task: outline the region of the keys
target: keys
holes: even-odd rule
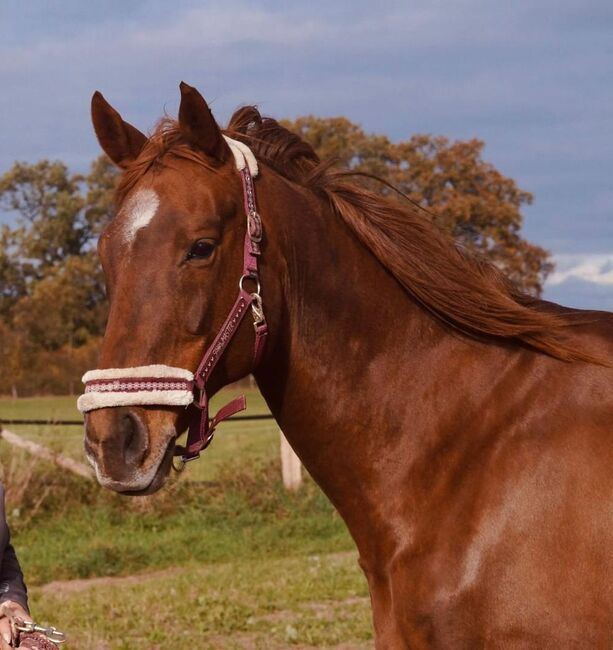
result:
[[[41,626],[33,622],[23,621],[19,619],[15,619],[15,626],[18,631],[26,633],[37,633],[42,634],[45,638],[53,643],[60,644],[66,642],[66,637],[64,633],[59,631],[54,627],[47,627]]]

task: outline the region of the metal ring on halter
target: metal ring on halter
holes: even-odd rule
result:
[[[253,274],[245,274],[240,278],[239,283],[239,287],[241,291],[245,291],[243,284],[245,280],[253,280],[256,284],[256,289],[255,293],[259,295],[261,292],[261,287],[259,277],[258,275]]]

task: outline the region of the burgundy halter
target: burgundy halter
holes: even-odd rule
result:
[[[185,447],[177,445],[174,454],[181,457],[184,462],[195,459],[212,441],[216,427],[219,423],[246,408],[246,400],[244,396],[236,398],[220,409],[212,420],[209,419],[209,400],[206,391],[206,382],[235,334],[249,307],[251,307],[255,332],[255,342],[252,369],[257,368],[262,355],[268,331],[262,305],[260,280],[258,266],[258,258],[261,254],[262,222],[257,210],[254,183],[249,169],[246,165],[240,172],[243,188],[244,206],[247,217],[247,228],[244,241],[242,275],[239,281],[239,292],[236,301],[216,337],[205,353],[194,376],[194,391],[199,393],[193,404],[201,411],[190,424]],[[251,294],[244,288],[245,282],[253,282],[257,288]]]
[[[250,308],[252,313],[255,332],[255,340],[252,370],[256,368],[261,359],[268,331],[262,303],[258,259],[261,253],[262,223],[257,210],[253,173],[257,173],[257,163],[251,151],[244,144],[224,136],[229,144],[241,177],[247,225],[243,249],[243,269],[238,285],[238,297],[216,337],[205,353],[196,372],[157,364],[132,368],[114,368],[88,371],[84,376],[85,391],[76,404],[83,414],[96,409],[118,406],[135,405],[194,405],[199,411],[190,423],[185,447],[176,444],[174,456],[180,456],[184,463],[199,457],[200,452],[211,443],[217,424],[247,407],[245,397],[241,396],[222,407],[212,420],[209,419],[209,400],[206,390],[206,383]],[[248,282],[255,286],[251,293],[244,287]]]

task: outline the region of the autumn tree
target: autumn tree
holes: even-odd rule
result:
[[[26,342],[24,337],[16,330],[10,327],[4,320],[0,319],[0,394],[5,393],[10,393],[13,397],[17,397],[19,393],[19,387],[23,380],[26,373],[25,366],[23,362],[25,358],[23,348]]]
[[[0,362],[3,372],[0,381],[0,390],[15,392],[23,382],[17,369],[26,367],[31,370],[44,359],[43,375],[54,380],[41,379],[47,389],[53,390],[56,383],[63,392],[73,383],[84,354],[77,350],[102,334],[106,315],[103,278],[95,250],[96,239],[111,213],[112,194],[116,173],[105,157],[95,160],[88,175],[72,174],[63,163],[43,161],[33,164],[17,163],[0,178],[0,206],[15,215],[13,226],[4,225],[0,233]],[[36,373],[29,372],[28,389]]]
[[[487,258],[507,274],[519,288],[532,295],[540,295],[545,279],[552,268],[548,251],[525,240],[520,233],[523,220],[521,209],[532,202],[532,195],[518,187],[514,180],[505,176],[482,158],[484,143],[477,139],[454,142],[443,136],[416,135],[394,144],[386,136],[366,134],[361,127],[345,118],[320,118],[309,116],[284,122],[285,126],[308,141],[322,159],[336,159],[341,166],[377,176],[392,184],[412,200],[427,210],[423,216],[430,218],[447,231],[464,247]],[[394,199],[394,192],[384,185],[356,177],[356,182],[361,182]]]
[[[83,370],[95,365],[95,355],[106,317],[103,277],[95,250],[96,239],[111,217],[117,170],[103,155],[94,161],[88,174],[73,174],[63,162],[16,163],[0,179],[0,208],[11,213],[11,225],[0,226],[0,392],[71,392]],[[537,296],[552,266],[546,251],[521,236],[522,209],[533,197],[483,159],[483,141],[451,141],[444,137],[416,135],[395,144],[385,136],[365,133],[361,127],[345,118],[318,118],[309,116],[284,124],[310,142],[322,159],[334,159],[338,165],[384,179],[424,209],[424,218],[430,218],[451,234],[464,247],[493,261],[522,289]],[[406,201],[387,186],[358,175],[355,182],[364,183],[395,200]]]

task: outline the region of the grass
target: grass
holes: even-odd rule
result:
[[[223,423],[217,430],[215,441],[205,453],[200,461],[191,463],[184,475],[189,480],[214,480],[219,470],[238,457],[247,463],[255,463],[273,458],[278,452],[279,431],[273,419],[253,421],[239,421]],[[0,398],[0,420],[7,419],[80,420],[82,415],[76,410],[76,397],[56,397],[26,398],[16,400]],[[76,426],[24,425],[9,425],[10,430],[83,462],[83,428]],[[268,408],[259,392],[254,389],[229,389],[213,397],[211,409],[212,414],[227,401],[242,393],[247,395],[248,408],[245,414],[258,414],[269,413]]]
[[[67,630],[75,630],[71,636],[74,647],[96,650],[127,650],[133,648],[246,648],[331,647],[344,642],[346,648],[367,648],[371,636],[367,594],[364,582],[356,568],[355,553],[333,555],[314,555],[298,558],[265,558],[256,562],[243,560],[201,566],[191,565],[171,573],[140,576],[128,581],[110,581],[72,590],[58,586],[54,589],[34,590],[32,602],[41,619],[46,619]]]
[[[345,643],[344,648],[370,647],[371,630],[366,584],[357,564],[352,542],[340,517],[310,479],[296,495],[281,488],[277,429],[273,421],[224,423],[211,447],[177,479],[154,497],[131,499],[114,494],[30,458],[0,443],[0,460],[7,489],[21,481],[27,489],[15,492],[8,510],[15,545],[31,589],[33,614],[69,632],[71,640],[67,647],[94,650],[181,647],[214,648],[323,648]],[[0,400],[0,418],[29,417],[56,419],[75,418],[74,398]],[[11,429],[82,461],[82,430],[77,427],[15,427]],[[254,391],[248,392],[249,413],[267,412],[261,397]],[[50,580],[103,579],[74,588],[68,584],[44,588]],[[233,397],[227,392],[215,402]]]
[[[349,550],[352,546],[341,520],[312,482],[299,494],[289,494],[282,489],[277,478],[278,468],[272,464],[247,471],[238,467],[219,486],[209,487],[193,482],[164,492],[154,499],[144,500],[103,493],[92,495],[85,494],[77,501],[75,492],[41,508],[35,522],[30,520],[25,525],[14,519],[15,543],[31,584],[40,584],[52,579],[62,579],[125,575],[145,570],[160,569],[199,559],[207,562],[230,561],[234,558],[254,559]]]

